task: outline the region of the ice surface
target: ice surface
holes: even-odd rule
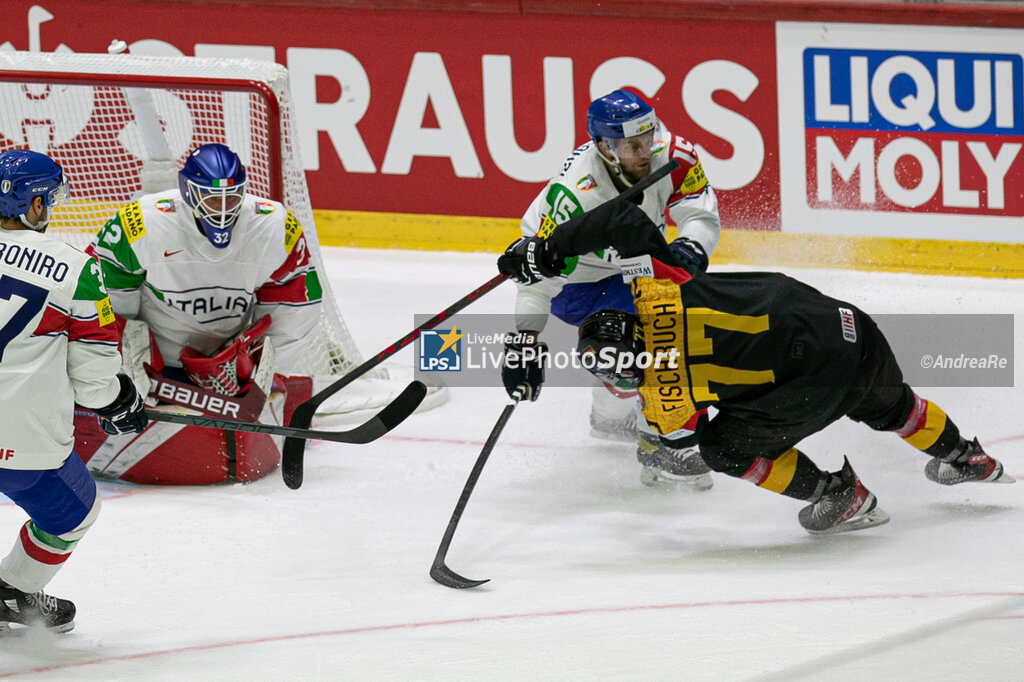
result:
[[[715,489],[703,494],[644,488],[631,447],[590,438],[588,388],[546,388],[539,401],[518,406],[479,481],[447,557],[450,568],[470,578],[492,579],[476,590],[454,591],[432,582],[427,571],[467,476],[506,399],[500,388],[460,388],[438,409],[415,415],[384,439],[363,447],[315,442],[307,449],[305,485],[288,491],[277,474],[249,485],[191,488],[102,484],[104,507],[100,519],[47,591],[77,602],[77,629],[64,636],[40,634],[0,640],[0,677],[20,674],[27,679],[262,680],[994,680],[1020,679],[1024,662],[1024,485],[937,487],[922,475],[926,457],[895,438],[843,420],[801,445],[821,466],[837,470],[845,453],[893,519],[887,526],[828,538],[809,537],[796,522],[801,503],[716,474]],[[413,315],[437,313],[494,275],[494,255],[325,249],[330,277],[356,341],[367,356],[413,329]],[[814,270],[786,271],[869,312],[1019,312],[1024,306],[1024,282]],[[1013,388],[922,389],[1019,478],[1024,474],[1024,384],[1019,363]],[[507,283],[468,308],[467,313],[509,313],[515,286]],[[9,502],[0,506],[1,536],[13,540],[25,516]],[[410,370],[411,346],[387,364]],[[1017,316],[1016,355],[1022,358],[1023,316]]]

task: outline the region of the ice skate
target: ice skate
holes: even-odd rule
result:
[[[704,462],[697,447],[677,449],[663,445],[657,436],[645,433],[640,435],[637,447],[637,458],[643,467],[641,473],[641,483],[647,486],[656,486],[664,484],[682,484],[701,491],[710,489],[713,485],[711,470]]]
[[[591,435],[596,438],[618,442],[635,443],[638,436],[638,419],[639,409],[635,392],[617,392],[606,386],[592,387],[590,417]]]
[[[6,630],[7,623],[31,627],[43,627],[54,632],[67,632],[73,629],[76,612],[75,606],[71,601],[50,596],[41,591],[34,593],[25,593],[0,580],[0,635]]]
[[[877,507],[877,500],[874,494],[867,490],[853,471],[848,459],[844,458],[843,470],[833,475],[833,482],[818,499],[800,511],[798,516],[800,524],[811,534],[829,534],[856,530],[886,524],[890,519],[889,515]]]
[[[638,436],[635,414],[631,413],[624,417],[618,418],[609,418],[603,417],[592,411],[590,416],[591,434],[595,438],[620,442],[634,442]]]
[[[943,485],[954,485],[967,482],[1015,483],[1015,479],[1004,472],[1003,464],[986,454],[976,438],[967,444],[963,452],[954,452],[950,457],[950,461],[935,458],[926,463],[925,474],[928,479]]]

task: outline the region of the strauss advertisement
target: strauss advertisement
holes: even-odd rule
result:
[[[382,12],[330,8],[247,6],[243,23],[234,5],[210,4],[197,22],[173,3],[135,3],[129,21],[110,27],[110,3],[49,0],[45,6],[11,2],[0,38],[0,50],[103,52],[113,37],[127,41],[133,54],[244,57],[280,62],[290,70],[302,164],[316,209],[518,219],[542,184],[558,171],[569,152],[585,140],[584,111],[589,100],[624,85],[647,97],[671,132],[694,142],[708,178],[718,192],[724,226],[734,228],[902,237],[1020,242],[1024,201],[1020,150],[1024,133],[1020,32],[1015,29],[772,22],[766,19],[718,21],[518,14],[514,12]],[[0,135],[12,140],[29,125],[46,124],[47,96],[26,90],[0,112]]]
[[[737,24],[727,37],[710,38],[711,25],[657,21],[460,13],[390,12],[289,7],[287,11],[261,6],[245,8],[245,22],[239,22],[238,8],[214,4],[204,7],[201,21],[194,21],[172,3],[136,3],[131,6],[132,21],[110,25],[109,3],[47,1],[45,6],[11,3],[0,37],[0,49],[104,52],[112,39],[126,40],[133,54],[252,58],[276,61],[289,68],[301,154],[314,208],[386,212],[517,218],[574,147],[586,140],[584,112],[589,100],[621,86],[630,86],[648,98],[671,131],[696,143],[707,173],[738,223],[769,230],[778,227],[778,179],[767,161],[776,148],[772,26],[767,22]],[[30,110],[33,119],[45,118],[46,102],[31,92],[14,112]],[[0,135],[24,123],[0,118]]]

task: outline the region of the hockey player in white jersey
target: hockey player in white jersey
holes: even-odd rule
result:
[[[311,351],[320,317],[321,288],[300,223],[281,203],[247,193],[245,168],[235,153],[222,144],[205,144],[191,152],[180,171],[178,189],[143,196],[120,209],[102,228],[90,250],[99,260],[115,314],[126,319],[125,356],[138,386],[150,385],[150,398],[209,414],[248,421],[267,419],[285,424],[292,408],[312,395],[312,379],[301,371],[304,358]],[[280,456],[278,442],[263,434],[245,434],[153,423],[152,433],[130,442],[82,430],[78,449],[94,472],[135,482],[187,484],[253,480],[275,470]],[[286,401],[266,400],[272,392]]]
[[[266,315],[273,318],[265,334],[276,350],[276,367],[286,374],[299,374],[307,338],[319,321],[321,292],[317,274],[311,263],[301,224],[281,204],[246,193],[246,172],[237,155],[222,144],[198,146],[188,157],[179,176],[179,189],[144,196],[122,208],[100,232],[93,251],[100,259],[114,311],[122,317],[146,321],[167,366],[182,367],[199,383],[228,395],[237,394],[247,376],[230,377],[231,371],[203,363],[195,369],[188,358],[221,354],[223,344]],[[225,353],[221,365],[233,359]]]
[[[638,205],[664,233],[667,212],[679,231],[671,246],[674,253],[697,268],[706,269],[709,256],[719,241],[720,227],[716,195],[707,180],[692,144],[668,131],[648,103],[628,90],[617,90],[592,102],[587,109],[587,130],[591,139],[568,156],[560,173],[549,182],[528,208],[520,224],[524,237],[510,246],[507,253],[516,254],[531,246],[526,237],[547,237],[556,225],[604,203],[673,159],[679,162],[680,167],[645,191]],[[560,271],[542,272],[544,260],[538,253],[534,267],[521,271],[516,264],[524,262],[522,258],[499,259],[499,269],[519,281],[515,310],[517,331],[536,341],[551,314],[576,327],[591,313],[610,308],[633,313],[632,291],[623,280],[617,254],[611,249],[566,259]],[[604,386],[594,388],[590,419],[593,436],[637,441],[637,458],[643,466],[641,481],[649,485],[676,479],[702,490],[711,487],[710,469],[703,463],[693,442],[661,440],[640,418],[636,391]],[[503,370],[503,380],[509,393],[523,381],[534,388],[530,399],[536,400],[544,375],[539,365],[514,361]],[[506,357],[520,358],[524,343],[507,344]]]
[[[0,635],[12,623],[66,632],[74,626],[75,606],[71,601],[50,596],[41,591],[63,565],[97,517],[101,505],[96,486],[73,447],[72,415],[76,404],[91,406],[108,434],[140,432],[147,422],[141,398],[127,376],[117,374],[121,364],[115,322],[96,262],[80,251],[44,234],[52,210],[68,199],[68,182],[60,167],[44,154],[21,149],[0,153],[0,319],[6,320],[0,331],[0,491],[29,515],[12,550],[0,563]]]

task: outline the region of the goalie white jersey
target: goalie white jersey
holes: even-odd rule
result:
[[[252,322],[269,313],[272,321],[268,334],[277,352],[277,372],[296,374],[310,348],[320,316],[321,289],[299,221],[280,203],[247,194],[228,247],[216,249],[199,229],[190,210],[176,190],[147,195],[123,207],[104,227],[91,249],[100,260],[114,311],[129,319],[140,319],[148,324],[166,365],[180,367],[179,353],[186,346],[211,356]]]
[[[4,322],[0,329],[0,412],[4,424],[0,438],[0,468],[46,470],[60,467],[74,447],[72,421],[75,403],[88,407],[106,407],[118,397],[119,385],[116,375],[122,361],[117,349],[117,334],[110,303],[101,281],[99,264],[85,254],[44,234],[28,230],[0,230],[0,317]]]
[[[676,159],[680,167],[645,191],[640,207],[664,233],[666,208],[680,235],[699,241],[709,255],[718,243],[720,228],[717,199],[705,176],[692,144],[660,127],[661,137],[657,141],[651,157],[651,172]],[[593,140],[578,147],[565,161],[561,172],[551,180],[532,202],[521,221],[523,235],[547,237],[556,225],[607,202],[620,194]],[[516,304],[516,328],[522,330],[541,331],[551,310],[551,300],[559,294],[565,284],[596,282],[621,273],[616,252],[610,249],[569,259],[567,278],[551,278],[529,286],[520,284]]]

